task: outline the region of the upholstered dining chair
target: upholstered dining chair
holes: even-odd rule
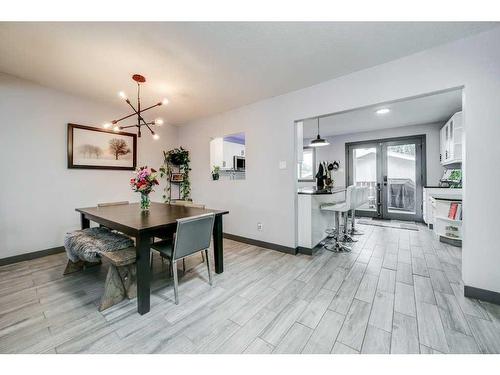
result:
[[[179,304],[178,287],[177,261],[182,260],[191,255],[197,252],[204,252],[205,254],[209,280],[209,284],[212,285],[212,276],[209,261],[208,248],[209,250],[214,224],[215,214],[209,213],[196,216],[177,220],[177,229],[172,240],[165,240],[154,243],[151,247],[159,252],[161,256],[169,260],[171,272],[174,280],[174,289],[175,303]]]
[[[205,209],[205,205],[203,204],[197,204],[187,200],[175,200],[170,202],[171,205],[188,207],[195,208]],[[185,258],[183,260],[183,272],[185,273],[186,269]],[[202,262],[206,261],[205,260],[203,252],[201,252]],[[151,259],[151,267],[152,269],[153,261],[153,254],[152,252]],[[163,239],[167,239],[169,238],[165,238]]]

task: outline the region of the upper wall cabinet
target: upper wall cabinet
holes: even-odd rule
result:
[[[456,163],[462,163],[463,131],[463,117],[462,112],[457,112],[450,118],[440,131],[440,161],[442,165],[446,165]]]

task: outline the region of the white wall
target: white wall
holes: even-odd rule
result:
[[[500,178],[498,143],[500,136],[500,108],[498,104],[500,88],[500,28],[345,76],[308,88],[259,102],[208,118],[193,122],[179,129],[179,143],[191,150],[193,197],[213,207],[227,208],[231,213],[225,218],[225,231],[231,233],[288,246],[295,246],[296,155],[294,145],[294,120],[312,117],[456,87],[464,86],[465,105],[464,112],[467,137],[465,162],[464,209],[463,278],[467,285],[500,292],[500,255],[497,225],[500,202],[496,199]],[[245,181],[210,181],[209,140],[213,137],[245,131],[248,166]],[[278,169],[280,159],[287,161],[287,169]],[[263,231],[257,231],[257,221],[263,222]]]
[[[217,166],[222,167],[223,163],[224,156],[223,153],[223,137],[217,137],[210,141],[210,169],[211,171],[214,166]]]
[[[438,185],[439,181],[442,176],[444,170],[441,165],[439,159],[440,147],[439,136],[440,128],[445,124],[438,123],[434,124],[424,124],[386,129],[369,132],[363,132],[351,134],[345,134],[332,137],[326,137],[330,145],[317,148],[316,155],[316,159],[317,163],[323,160],[340,160],[340,168],[333,175],[336,186],[345,186],[346,161],[345,158],[345,143],[406,136],[419,135],[426,135],[426,141],[427,185]],[[306,140],[303,144],[309,144],[310,140]],[[307,185],[313,185],[316,183],[310,183]]]
[[[61,246],[65,232],[79,228],[79,215],[73,210],[78,207],[94,206],[99,202],[128,200],[138,202],[139,196],[128,187],[132,171],[90,170],[67,169],[67,122],[96,126],[126,111],[127,107],[119,106],[114,108],[47,88],[0,73],[0,160],[2,173],[0,195],[0,258]],[[158,168],[162,161],[162,150],[175,147],[177,134],[176,128],[164,125],[158,132],[162,138],[155,142],[145,131],[138,143],[138,165],[147,165]],[[152,198],[161,202],[162,186],[157,188]]]

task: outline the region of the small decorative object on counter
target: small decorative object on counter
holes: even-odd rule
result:
[[[215,166],[214,164],[213,168],[212,175],[213,180],[219,180],[219,176],[220,168],[219,166]]]
[[[317,183],[317,188],[322,189],[324,188],[329,189],[333,188],[334,184],[333,172],[339,169],[339,161],[319,161],[318,171],[316,175]]]
[[[316,186],[318,190],[322,190],[324,187],[324,182],[325,178],[326,178],[324,169],[323,164],[324,163],[320,162],[318,168],[318,170],[315,176],[316,180]]]
[[[153,190],[154,186],[159,184],[157,178],[158,172],[152,168],[148,168],[146,165],[137,169],[135,173],[136,177],[130,179],[130,184],[133,191],[141,193],[141,210],[145,212],[149,211],[151,203],[149,195]]]

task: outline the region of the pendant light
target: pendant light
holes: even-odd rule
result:
[[[119,97],[124,100],[131,108],[133,112],[119,119],[104,123],[103,127],[107,129],[112,128],[113,131],[118,132],[124,129],[137,127],[137,136],[141,138],[141,129],[144,125],[150,131],[154,140],[158,140],[160,137],[152,128],[152,126],[160,126],[164,123],[160,117],[150,122],[146,121],[143,116],[143,113],[155,107],[168,104],[168,99],[164,98],[163,100],[145,108],[141,108],[141,98],[140,94],[141,84],[146,83],[146,78],[139,74],[133,74],[132,79],[137,83],[137,106],[133,105],[125,93],[122,91],[118,93]],[[119,126],[118,122],[137,115],[137,123],[133,125],[123,126]]]
[[[319,125],[320,118],[318,116],[317,121],[318,131],[317,138],[311,141],[309,145],[311,147],[320,147],[329,145],[329,142],[328,142],[320,136]]]

